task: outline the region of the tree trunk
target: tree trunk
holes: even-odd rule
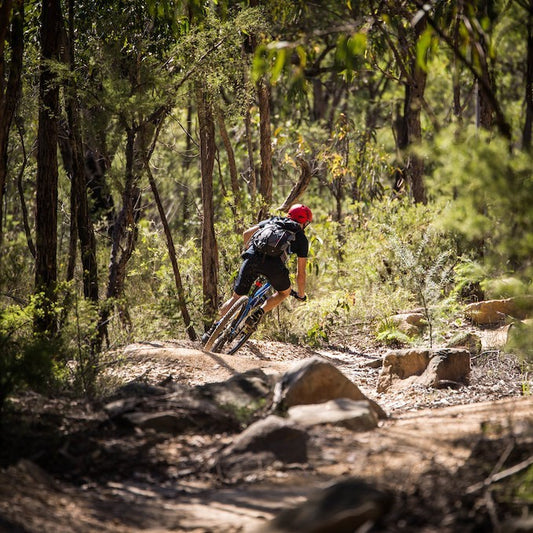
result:
[[[218,279],[218,252],[214,226],[213,179],[213,172],[215,156],[215,131],[212,110],[208,102],[203,88],[198,85],[196,89],[200,142],[202,201],[203,212],[202,231],[202,268],[203,280],[204,314],[206,325],[216,316],[218,305],[217,291]]]
[[[298,158],[297,162],[301,169],[301,173],[298,182],[294,185],[289,194],[283,203],[278,209],[278,210],[286,212],[304,193],[309,185],[314,172],[311,168],[310,164],[303,158]]]
[[[139,217],[141,192],[138,186],[138,177],[135,172],[135,160],[136,132],[128,127],[126,145],[126,176],[122,199],[122,208],[115,220],[113,227],[111,250],[106,298],[106,303],[102,308],[98,327],[100,348],[104,338],[107,334],[107,327],[112,305],[116,304],[115,300],[123,294],[126,272],[126,266],[134,251],[138,232],[137,222]],[[128,325],[129,317],[125,308],[120,306],[119,311],[122,322]]]
[[[405,76],[405,92],[403,110],[403,115],[399,117],[396,125],[398,149],[404,154],[408,148],[421,140],[421,124],[420,117],[427,76],[426,72],[418,65],[416,54],[412,54],[409,66]],[[395,190],[400,190],[399,184],[404,178],[409,183],[414,201],[418,203],[427,203],[427,199],[425,187],[423,180],[424,166],[423,160],[417,156],[412,154],[407,156],[402,171],[397,172]],[[427,26],[426,18],[422,18],[414,27],[413,42],[417,42]]]
[[[99,297],[97,260],[96,255],[96,240],[92,223],[90,216],[82,141],[81,135],[80,116],[76,87],[72,83],[66,99],[66,106],[69,129],[69,143],[72,156],[72,180],[71,185],[73,189],[77,231],[80,243],[83,278],[84,296],[97,304]],[[74,54],[74,11],[73,0],[69,0],[69,50],[70,69],[73,74],[75,69]]]
[[[2,228],[3,216],[4,192],[6,185],[7,174],[9,133],[11,128],[13,117],[19,100],[21,85],[21,78],[24,43],[23,36],[24,14],[24,7],[23,0],[5,0],[0,5],[0,247],[3,240],[3,233]],[[11,49],[8,80],[6,85],[5,75],[6,67],[4,46],[9,40]],[[8,39],[8,34],[11,26],[11,33]]]
[[[157,186],[151,171],[147,163],[146,168],[150,185],[158,210],[164,230],[167,242],[167,247],[173,270],[178,298],[178,302],[188,336],[193,341],[197,340],[197,336],[188,311],[185,296],[185,291],[183,287],[182,280],[176,256],[175,246],[169,224],[162,204]]]
[[[526,76],[525,99],[526,113],[522,136],[522,145],[525,150],[530,151],[532,143],[533,113],[533,0],[530,0],[529,7],[527,27],[527,63]]]
[[[53,308],[56,297],[55,291],[57,279],[57,217],[58,195],[58,168],[57,153],[58,131],[57,118],[59,110],[59,90],[55,76],[46,62],[59,59],[59,40],[62,15],[59,0],[44,0],[42,8],[41,29],[41,52],[42,60],[40,77],[38,143],[36,193],[36,249],[35,290],[37,294],[41,294],[43,299],[40,305],[42,312],[37,314],[34,325],[37,332],[49,336],[55,336],[57,329]]]
[[[19,195],[21,205],[22,219],[29,251],[35,260],[36,255],[35,246],[33,240],[29,222],[28,210],[24,194],[23,179],[27,165],[27,155],[24,141],[22,120],[17,121],[17,127],[19,134],[23,156],[23,161],[17,177],[17,188]]]
[[[255,166],[254,157],[253,140],[251,122],[250,106],[245,111],[244,123],[245,121],[246,142],[248,157],[248,162],[249,166],[248,171],[248,189],[253,203],[255,201],[257,194],[257,184]]]
[[[227,131],[222,111],[218,108],[217,113],[217,121],[220,133],[228,159],[228,169],[229,167],[231,185],[235,206],[238,211],[240,204],[240,196],[241,192],[238,177],[238,173],[234,150],[233,149],[230,138]]]
[[[413,63],[414,70],[413,75],[413,83],[409,83],[406,87],[404,113],[407,119],[408,142],[410,146],[421,141],[421,117],[422,101],[425,89],[427,75],[416,63],[416,58]],[[406,167],[406,172],[411,186],[414,202],[426,204],[427,200],[426,191],[423,179],[424,169],[424,163],[422,159],[416,155],[412,154],[408,156],[408,161]]]
[[[272,202],[272,155],[270,113],[270,92],[266,81],[263,79],[258,82],[256,90],[257,90],[260,116],[260,149],[261,165],[260,176],[261,180],[260,185],[260,191],[262,198],[262,204],[259,215],[259,221],[267,216]]]

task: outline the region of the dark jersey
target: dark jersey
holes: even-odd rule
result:
[[[295,233],[295,240],[291,243],[289,253],[293,253],[297,255],[297,257],[306,258],[308,257],[309,249],[309,242],[302,228]],[[250,244],[243,257],[249,257],[257,254],[254,248]],[[258,226],[261,228],[263,227],[273,219],[271,218],[259,222]],[[280,221],[283,226],[283,220],[291,220],[287,218],[272,217],[276,220]]]

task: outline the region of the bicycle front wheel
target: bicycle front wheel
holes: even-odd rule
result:
[[[232,327],[241,316],[245,309],[248,300],[248,296],[241,296],[231,307],[221,319],[211,336],[209,338],[204,347],[206,351],[220,352],[227,341],[231,340],[231,337],[235,337],[235,332]],[[241,323],[244,324],[244,319]]]

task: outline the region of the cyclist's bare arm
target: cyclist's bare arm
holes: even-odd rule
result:
[[[296,277],[297,291],[299,298],[305,298],[306,274],[306,268],[307,258],[303,257],[298,257],[297,262],[297,273]]]

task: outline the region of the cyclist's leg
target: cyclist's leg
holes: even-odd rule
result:
[[[249,293],[251,287],[257,276],[257,272],[256,261],[251,258],[246,258],[242,264],[237,277],[235,281],[233,294],[227,301],[223,303],[219,310],[220,316],[223,316],[240,297]]]
[[[276,291],[273,295],[269,297],[263,305],[264,312],[268,312],[276,307],[284,300],[289,296],[291,291],[289,286],[289,288],[283,291]]]
[[[291,285],[290,281],[289,272],[284,263],[279,258],[268,258],[260,268],[259,270],[261,274],[265,275],[276,292],[269,297],[262,306],[264,311],[265,312],[269,312],[277,306],[290,295],[290,289]]]

